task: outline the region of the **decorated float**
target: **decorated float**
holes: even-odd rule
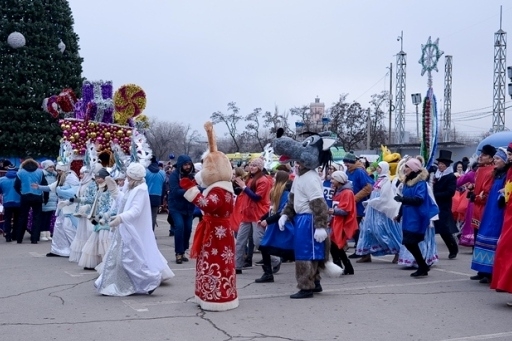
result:
[[[146,106],[146,94],[140,86],[133,84],[123,85],[113,93],[112,81],[83,81],[81,97],[79,100],[71,89],[63,89],[60,94],[44,99],[43,104],[43,109],[55,118],[61,114],[65,117],[59,120],[64,142],[69,141],[75,155],[75,160],[72,165],[73,170],[78,171],[82,165],[88,141],[93,142],[97,152],[112,151],[113,146],[118,146],[118,152],[129,154],[132,141],[132,136],[135,128],[142,133],[148,126],[148,118],[143,113]]]

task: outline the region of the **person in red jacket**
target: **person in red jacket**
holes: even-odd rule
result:
[[[258,158],[251,161],[249,165],[249,170],[250,174],[247,183],[243,180],[239,178],[235,178],[235,182],[243,189],[237,199],[241,201],[238,207],[241,209],[241,223],[238,230],[236,241],[236,270],[237,274],[241,274],[244,266],[244,258],[245,248],[250,234],[252,234],[255,247],[258,248],[264,233],[264,228],[257,224],[261,217],[267,213],[270,207],[270,192],[272,185],[271,179],[263,173],[264,165],[264,159]],[[248,259],[246,263],[252,263],[252,259]],[[235,212],[237,215],[239,212]]]
[[[331,176],[331,181],[335,191],[333,198],[333,207],[329,209],[329,214],[332,214],[331,227],[332,227],[330,252],[334,263],[339,266],[343,263],[344,273],[350,275],[354,274],[354,270],[350,261],[344,250],[346,243],[353,235],[358,228],[355,198],[354,194],[352,190],[352,185],[344,171],[334,171]]]

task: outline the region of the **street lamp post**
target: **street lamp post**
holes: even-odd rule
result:
[[[420,137],[419,132],[419,113],[418,106],[421,102],[421,94],[419,93],[414,93],[416,94],[411,94],[413,104],[416,106],[416,129],[418,141],[419,141]]]

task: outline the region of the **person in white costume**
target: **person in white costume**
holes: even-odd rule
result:
[[[93,173],[85,166],[80,169],[80,185],[75,198],[71,198],[70,202],[78,203],[77,204],[74,215],[78,220],[77,230],[76,235],[71,245],[71,251],[69,259],[70,262],[78,262],[82,254],[82,250],[88,239],[92,233],[93,227],[87,216],[90,212],[92,203],[93,203],[97,190],[97,186],[93,177]],[[98,168],[102,165],[97,164]]]
[[[145,167],[138,163],[131,163],[126,172],[128,184],[124,196],[119,196],[118,213],[110,222],[113,233],[111,244],[102,264],[101,274],[95,282],[95,286],[98,293],[108,296],[126,296],[134,294],[150,294],[165,280],[172,278],[174,274],[167,264],[165,259],[158,249],[152,226],[151,209],[147,185],[144,179],[146,172]]]
[[[69,165],[58,161],[56,168],[58,174],[57,181],[47,186],[41,186],[35,183],[31,187],[47,192],[52,192],[56,193],[58,197],[58,201],[56,213],[56,219],[53,234],[51,250],[46,256],[49,257],[69,257],[71,244],[75,237],[78,221],[74,215],[76,204],[70,203],[69,199],[74,197],[79,187],[79,180],[74,171],[70,170]]]

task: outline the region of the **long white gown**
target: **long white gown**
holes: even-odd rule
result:
[[[72,204],[56,210],[56,217],[51,247],[51,253],[64,257],[69,257],[71,252],[70,248],[71,244],[75,237],[78,222],[77,218],[73,216],[77,204]],[[79,186],[79,180],[74,172],[70,171],[66,176],[63,186],[57,186],[57,182],[54,183],[48,186],[49,190],[55,192],[60,200],[68,200],[76,194]]]
[[[125,296],[135,294],[146,294],[158,287],[162,281],[172,278],[174,274],[167,264],[166,260],[160,252],[157,245],[152,227],[151,209],[147,185],[143,183],[126,192],[119,204],[119,215],[123,222],[115,229],[109,249],[103,260],[100,277],[95,281],[95,287],[100,294],[111,296]]]

